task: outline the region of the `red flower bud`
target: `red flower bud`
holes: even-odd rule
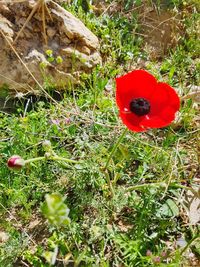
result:
[[[14,155],[10,157],[7,162],[7,166],[10,168],[15,169],[21,169],[25,164],[24,158],[23,160],[19,155]]]

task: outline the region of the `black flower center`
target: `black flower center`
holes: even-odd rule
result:
[[[133,99],[130,103],[130,111],[134,113],[139,116],[142,116],[148,114],[150,111],[150,105],[149,101],[143,98],[135,98],[137,99]]]

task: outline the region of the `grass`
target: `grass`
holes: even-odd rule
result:
[[[171,48],[163,58],[158,60],[151,59],[149,52],[145,47],[143,38],[140,34],[141,28],[137,12],[132,11],[132,2],[121,3],[123,12],[108,11],[98,17],[91,9],[86,14],[74,0],[71,5],[66,7],[84,21],[85,23],[100,39],[103,65],[98,67],[90,75],[83,75],[81,85],[66,92],[62,101],[57,104],[39,100],[28,112],[21,103],[18,103],[17,110],[14,114],[0,113],[0,147],[1,151],[0,188],[0,266],[99,266],[103,267],[114,266],[195,266],[200,256],[198,223],[191,225],[185,202],[187,192],[191,192],[198,198],[199,160],[199,105],[191,99],[183,99],[181,110],[177,120],[170,126],[164,129],[152,130],[146,133],[139,134],[128,131],[121,141],[109,161],[109,155],[125,128],[120,122],[115,101],[114,77],[136,67],[140,67],[138,59],[146,61],[145,68],[161,80],[165,80],[177,89],[180,95],[188,95],[190,86],[199,85],[199,44],[195,31],[198,21],[198,13],[192,14],[198,7],[198,3],[192,2],[185,6],[179,1],[170,1],[170,8],[176,9],[183,14],[183,23],[185,34],[175,48]],[[75,164],[47,159],[31,163],[18,172],[7,169],[6,160],[13,155],[19,155],[25,159],[42,157],[49,151],[42,143],[49,139],[51,143],[50,151],[61,157],[76,160]],[[133,39],[131,32],[137,32]],[[181,237],[184,244],[179,246]],[[107,171],[104,167],[108,163]],[[157,8],[161,7],[157,2]]]

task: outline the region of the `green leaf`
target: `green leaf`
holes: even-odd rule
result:
[[[56,246],[54,250],[55,251],[45,251],[43,254],[43,256],[49,264],[53,265],[55,264],[58,252],[58,246]]]
[[[169,76],[169,80],[171,80],[173,78],[176,68],[177,67],[173,66],[170,68]]]
[[[158,212],[159,215],[168,216],[166,217],[171,217],[178,216],[179,214],[179,209],[175,202],[173,200],[169,199],[166,200],[166,201],[161,207]]]
[[[43,214],[48,220],[51,224],[53,224],[57,226],[64,226],[69,224],[70,222],[70,218],[68,217],[69,211],[68,207],[67,206],[64,202],[65,198],[63,198],[60,194],[56,193],[52,193],[54,194],[48,194],[45,196],[45,200],[46,200],[43,204],[42,203],[41,210]]]

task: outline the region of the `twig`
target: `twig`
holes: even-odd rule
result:
[[[191,98],[198,96],[200,96],[200,91],[196,92],[193,92],[186,95],[181,98],[181,100],[183,100]]]

